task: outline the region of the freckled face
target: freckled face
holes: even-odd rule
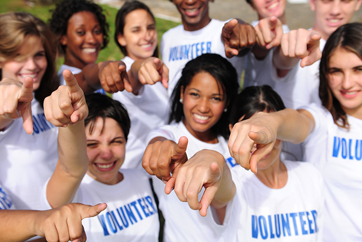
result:
[[[100,182],[105,184],[112,185],[119,183],[123,178],[123,177],[119,170],[125,159],[125,148],[126,142],[123,131],[116,121],[111,118],[106,118],[103,127],[103,119],[99,117],[96,120],[92,134],[89,133],[89,123],[86,128],[87,148],[87,153],[89,161],[88,175]]]
[[[200,72],[193,77],[189,85],[185,88],[181,90],[181,97],[183,100],[183,109],[185,117],[183,121],[189,132],[196,138],[201,134],[211,134],[210,130],[219,120],[225,107],[226,102],[226,98],[219,83],[215,79],[213,76],[206,72]]]

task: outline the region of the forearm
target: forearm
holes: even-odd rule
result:
[[[276,122],[277,128],[277,138],[281,140],[288,141],[294,143],[300,143],[304,141],[312,131],[314,128],[314,120],[308,111],[309,116],[292,109],[286,109],[281,111],[269,114],[273,117],[272,118],[271,122]]]
[[[256,43],[252,49],[252,52],[257,60],[264,60],[269,53],[271,51],[267,49],[262,47],[257,44]]]
[[[13,119],[8,118],[2,115],[1,117],[0,115],[0,131],[4,131],[6,127],[8,127],[13,121]]]
[[[32,237],[37,235],[34,228],[34,222],[38,213],[41,211],[29,210],[0,210],[0,232],[1,236],[0,237],[0,241],[8,242],[19,241],[24,241]]]
[[[86,137],[85,135],[84,120],[73,125],[69,125],[65,128],[59,128],[58,143],[58,147],[59,159],[62,166],[71,176],[76,177],[83,177],[85,172],[87,171],[89,161],[88,160],[86,146]]]
[[[109,62],[100,62],[99,64],[95,63],[86,65],[82,70],[83,71],[79,74],[75,75],[76,78],[79,86],[81,87],[85,94],[89,94],[102,87],[100,83],[99,76],[98,77],[99,70],[102,66],[107,64]]]

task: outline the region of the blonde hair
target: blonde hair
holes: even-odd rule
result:
[[[59,82],[56,76],[56,63],[57,51],[55,38],[49,27],[41,20],[28,13],[22,12],[13,12],[9,13],[0,14],[0,62],[4,62],[15,59],[18,51],[28,36],[36,36],[41,39],[45,52],[47,63],[47,67],[39,87],[35,92],[35,97],[40,103],[42,105],[45,98],[51,94],[59,86]],[[1,73],[0,74],[0,78],[2,78]]]

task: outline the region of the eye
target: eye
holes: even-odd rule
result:
[[[329,75],[330,74],[341,73],[341,70],[336,68],[332,68],[328,70]]]
[[[150,25],[146,28],[149,30],[155,30],[155,25]]]
[[[87,148],[89,148],[93,149],[98,147],[98,143],[94,142],[87,142]]]
[[[124,139],[122,138],[118,138],[114,139],[109,143],[115,145],[119,145],[124,143]]]
[[[221,98],[216,96],[217,97],[212,97],[212,100],[216,101],[220,102],[218,101],[222,101],[222,99]]]
[[[36,52],[35,57],[44,57],[45,55],[45,51],[42,51],[37,53]]]
[[[200,95],[198,93],[194,92],[190,92],[189,95],[193,97],[200,97]]]
[[[94,33],[98,35],[101,34],[102,34],[102,30],[100,29],[96,29],[95,28]]]
[[[77,35],[81,36],[85,35],[85,31],[81,30],[77,30],[79,31],[76,31]]]

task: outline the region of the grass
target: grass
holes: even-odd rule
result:
[[[24,0],[0,0],[0,13],[15,11],[28,12],[41,19],[47,22],[51,15],[50,10],[54,9],[55,5],[38,5],[30,6],[25,3]],[[124,57],[114,42],[113,38],[115,31],[115,26],[114,22],[118,9],[113,8],[106,5],[101,5],[105,12],[110,29],[109,38],[110,36],[110,41],[108,45],[105,49],[101,50],[98,57],[98,61],[114,60],[118,60]],[[160,42],[162,34],[169,29],[180,24],[170,21],[156,18],[156,25],[158,36],[159,42]],[[63,58],[59,58],[57,65],[59,67],[63,62]]]

